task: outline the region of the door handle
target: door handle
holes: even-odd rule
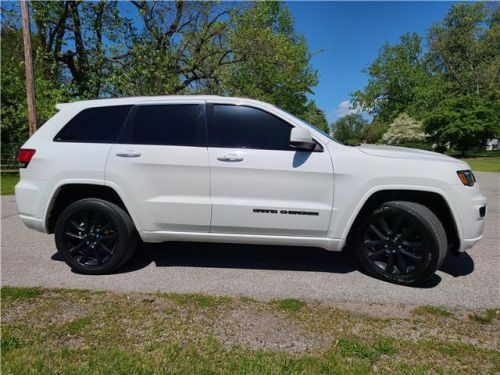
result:
[[[140,152],[132,151],[121,151],[123,152],[118,152],[117,151],[116,156],[120,157],[124,157],[131,158],[140,157],[141,155],[141,153]]]
[[[221,161],[230,162],[237,162],[245,160],[243,159],[245,158],[241,155],[235,154],[228,154],[220,156],[219,157],[218,155],[217,160]]]

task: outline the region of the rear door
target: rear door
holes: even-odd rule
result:
[[[120,191],[133,211],[143,231],[185,231],[208,232],[211,218],[210,185],[208,154],[206,143],[206,132],[204,102],[195,100],[190,101],[148,102],[134,106],[117,143],[110,150],[106,167],[106,182]]]
[[[209,152],[211,172],[212,218],[211,232],[268,235],[280,235],[326,237],[331,215],[333,195],[333,171],[331,159],[328,152],[319,144],[314,152],[297,151],[289,146],[290,134],[292,125],[283,119],[262,109],[250,106],[212,103],[207,105],[209,142]]]

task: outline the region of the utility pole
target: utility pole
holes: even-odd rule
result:
[[[35,87],[33,71],[33,62],[31,40],[30,21],[27,0],[21,0],[22,22],[22,26],[24,46],[25,72],[26,80],[26,88],[28,112],[29,134],[30,138],[35,133],[36,129],[36,120],[35,97]]]

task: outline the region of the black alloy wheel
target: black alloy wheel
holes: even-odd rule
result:
[[[446,233],[442,224],[432,211],[423,205],[413,202],[393,201],[384,203],[374,211],[364,220],[357,233],[357,240],[356,253],[363,267],[371,274],[377,277],[389,281],[409,285],[415,285],[423,282],[430,278],[441,265],[446,254],[447,248],[447,242]]]
[[[97,266],[102,265],[109,261],[116,249],[117,243],[117,234],[115,226],[109,216],[104,212],[97,210],[87,209],[76,213],[66,221],[64,228],[64,246],[69,254],[79,263],[85,266]]]
[[[55,235],[56,247],[68,265],[74,270],[80,273],[91,274],[101,274],[110,273],[125,263],[132,256],[137,240],[137,234],[133,223],[129,215],[120,207],[110,202],[101,199],[87,198],[75,202],[68,206],[58,218],[55,229]]]
[[[397,274],[402,275],[408,275],[419,271],[421,267],[425,264],[424,260],[426,248],[425,238],[416,224],[408,221],[399,216],[385,215],[379,215],[371,220],[365,232],[362,246],[367,258],[374,266],[379,268],[383,272],[389,275]]]

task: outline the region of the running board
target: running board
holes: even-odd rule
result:
[[[249,244],[265,245],[298,246],[317,247],[332,251],[340,251],[343,243],[340,239],[333,239],[322,237],[304,237],[288,236],[266,235],[240,234],[209,233],[199,232],[185,232],[163,231],[141,231],[139,234],[144,242],[151,242],[155,243],[171,241],[194,242],[211,242]]]

